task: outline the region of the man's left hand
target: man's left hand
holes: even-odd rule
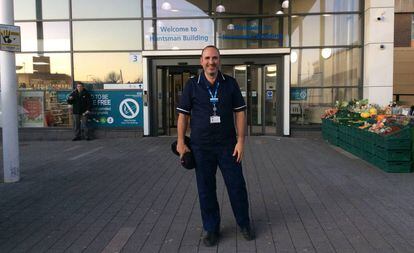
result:
[[[233,156],[237,156],[236,159],[237,157],[236,161],[240,163],[242,159],[243,155],[244,144],[241,142],[237,142],[237,143],[234,149]]]

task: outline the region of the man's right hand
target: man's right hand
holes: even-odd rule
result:
[[[180,154],[180,158],[184,157],[183,156],[186,152],[190,152],[189,148],[184,144],[186,143],[177,141],[177,148],[176,148],[178,153]]]

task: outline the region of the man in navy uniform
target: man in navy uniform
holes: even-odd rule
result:
[[[220,214],[216,191],[216,174],[218,165],[223,176],[229,196],[233,212],[242,235],[247,240],[253,240],[253,235],[250,225],[248,200],[245,181],[243,176],[241,162],[243,154],[245,134],[246,106],[239,87],[235,79],[219,72],[220,60],[220,52],[215,46],[207,46],[202,51],[200,62],[204,71],[197,77],[190,78],[183,91],[179,107],[177,107],[178,117],[177,129],[178,133],[177,149],[181,157],[190,149],[183,143],[189,120],[191,125],[191,151],[194,155],[196,166],[196,175],[203,227],[206,232],[203,241],[206,246],[216,245],[218,241],[220,225]],[[237,129],[237,136],[235,128],[235,124]]]

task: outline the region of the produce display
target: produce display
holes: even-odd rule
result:
[[[409,116],[402,114],[402,112],[408,113],[409,109],[398,107],[393,103],[385,107],[381,107],[377,105],[369,104],[367,100],[353,100],[348,102],[344,101],[337,101],[334,108],[326,110],[322,117],[322,134],[325,140],[334,145],[336,145],[354,154],[388,172],[412,172],[412,140],[414,120]]]

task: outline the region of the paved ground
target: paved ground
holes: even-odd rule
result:
[[[258,239],[247,243],[238,233],[220,173],[218,173],[218,192],[222,215],[222,235],[219,246],[207,249],[200,241],[202,231],[195,182],[194,172],[184,170],[170,151],[169,145],[173,138],[156,138],[95,140],[91,142],[27,142],[21,144],[21,182],[13,184],[0,184],[0,252],[218,252],[414,252],[414,174],[387,174],[359,159],[321,141],[301,138],[250,137],[247,141],[244,169],[247,182],[253,224]]]

